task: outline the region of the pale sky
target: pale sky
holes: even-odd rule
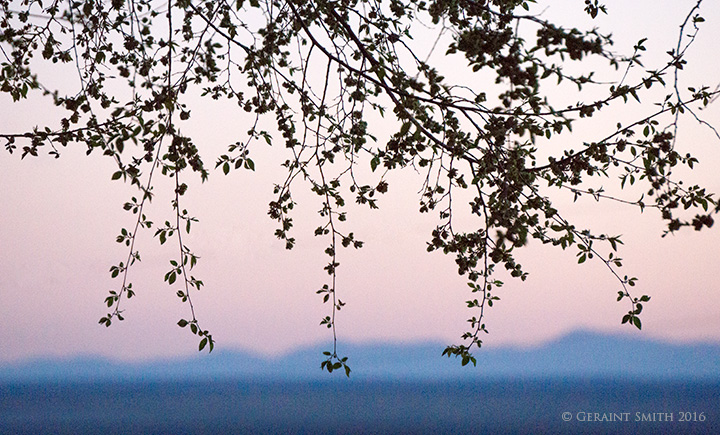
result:
[[[176,253],[174,242],[160,247],[149,230],[140,236],[137,246],[144,260],[129,271],[137,296],[123,303],[125,320],[106,328],[96,322],[108,311],[103,302],[108,290],[120,286],[108,273],[110,266],[124,260],[128,252],[114,240],[121,227],[132,228],[134,218],[121,207],[137,190],[109,178],[115,169],[113,162],[96,154],[86,158],[83,146],[70,146],[58,161],[46,155],[20,160],[19,154],[0,153],[0,362],[38,356],[96,354],[126,360],[196,353],[197,338],[175,325],[180,318],[188,318],[187,307],[174,296],[179,284],[168,286],[162,279]],[[720,341],[720,285],[717,280],[720,226],[700,232],[689,229],[662,239],[663,224],[656,212],[585,199],[574,204],[558,195],[560,212],[580,225],[623,237],[621,273],[640,278],[634,293],[653,296],[642,315],[642,333],[619,323],[630,306],[615,301],[619,284],[599,260],[577,265],[574,250],[564,252],[535,243],[517,253],[530,275],[526,282],[507,278],[498,294],[502,301],[486,312],[486,346],[532,345],[578,328],[682,341]],[[193,182],[182,206],[200,220],[185,241],[201,258],[194,273],[206,286],[192,297],[201,325],[212,332],[219,350],[237,348],[278,355],[301,346],[319,343],[330,345],[331,333],[318,323],[330,311],[315,293],[326,281],[324,249],[327,242],[312,235],[320,221],[316,195],[294,188],[298,208],[294,215],[297,248],[287,252],[273,234],[276,227],[266,214],[274,183],[282,181],[283,146],[254,148],[255,172],[239,171],[226,176],[217,170],[204,185]],[[390,189],[374,212],[350,205],[347,227],[366,243],[362,250],[340,250],[337,294],[347,305],[337,316],[340,354],[343,342],[432,340],[448,344],[457,343],[472,312],[463,303],[471,297],[465,278],[457,275],[453,257],[424,250],[437,216],[417,214],[421,178],[409,170],[389,175]],[[616,36],[616,51],[630,53],[636,40],[649,35],[647,58],[659,64],[676,40],[679,22],[696,1],[647,1],[630,2],[606,1],[611,15],[594,23]],[[248,127],[234,108],[199,102],[187,127],[195,137],[208,166]],[[714,88],[720,81],[716,48],[720,35],[720,6],[709,0],[701,12],[707,20],[690,55],[685,87],[702,82]],[[682,125],[679,147],[698,156],[701,164],[687,178],[720,193],[720,142],[709,130],[688,119]],[[0,100],[0,132],[13,132],[42,122],[50,103],[35,99],[14,105],[3,95]],[[618,116],[637,116],[637,111],[653,109],[635,104],[589,123],[568,141],[602,137]],[[159,224],[173,215],[168,200],[172,187],[164,179],[157,184],[158,198],[147,211],[149,218]],[[707,120],[720,125],[720,101],[702,113]],[[564,3],[552,1],[546,16],[563,16]]]

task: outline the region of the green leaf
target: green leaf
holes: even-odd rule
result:
[[[122,177],[123,174],[122,171],[117,171],[112,175],[111,180],[116,180]]]
[[[635,315],[632,319],[633,323],[637,328],[639,331],[642,328],[640,318],[636,316]]]
[[[201,351],[204,349],[208,342],[208,338],[206,337],[202,339],[199,344],[199,351]]]
[[[182,328],[183,328],[188,325],[188,321],[184,319],[182,319],[176,324]]]
[[[379,157],[375,156],[371,159],[370,163],[371,169],[374,172],[379,164],[380,162]]]

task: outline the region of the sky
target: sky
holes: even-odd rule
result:
[[[97,320],[108,312],[103,300],[120,281],[111,279],[108,269],[128,255],[124,247],[114,242],[120,228],[131,228],[134,218],[121,207],[136,192],[132,187],[110,179],[115,164],[99,155],[85,156],[83,146],[69,146],[58,160],[45,155],[24,159],[0,150],[0,351],[0,363],[32,357],[95,354],[128,361],[196,353],[197,338],[175,324],[189,314],[175,295],[177,287],[162,282],[176,246],[160,246],[148,231],[137,240],[143,260],[131,269],[130,276],[137,296],[123,303],[125,320],[105,329]],[[699,232],[688,230],[662,239],[663,223],[656,213],[584,198],[573,204],[567,197],[556,196],[565,217],[609,234],[623,234],[623,273],[640,278],[635,293],[653,296],[642,315],[643,330],[639,332],[619,323],[629,306],[615,301],[619,284],[601,261],[578,265],[574,251],[560,251],[532,243],[517,254],[529,275],[527,282],[509,279],[498,293],[502,300],[486,312],[486,346],[531,346],[579,328],[668,340],[720,342],[720,285],[717,278],[720,232],[717,227]],[[211,331],[219,349],[241,349],[278,356],[305,345],[331,344],[331,333],[318,322],[330,311],[315,292],[327,281],[325,241],[311,235],[321,221],[316,212],[321,206],[313,194],[294,189],[298,208],[294,215],[297,247],[289,252],[274,236],[275,223],[267,217],[267,203],[273,199],[272,186],[284,177],[277,163],[284,159],[282,146],[253,149],[256,172],[212,173],[208,183],[193,183],[182,205],[200,220],[184,240],[201,258],[194,273],[206,286],[192,297],[202,327]],[[457,343],[472,312],[464,307],[471,294],[450,256],[426,252],[425,245],[435,224],[435,216],[417,214],[421,177],[408,170],[389,175],[390,188],[375,211],[350,206],[347,228],[366,243],[361,250],[339,252],[337,296],[347,304],[337,316],[340,354],[343,342],[389,341],[394,342],[435,341],[446,344]],[[611,13],[594,23],[615,35],[617,51],[630,52],[635,41],[648,35],[646,60],[662,62],[665,51],[675,46],[678,24],[695,1],[606,2]],[[209,164],[247,127],[231,107],[197,101],[188,127]],[[720,65],[715,52],[720,33],[720,6],[708,1],[701,13],[707,20],[689,57],[688,86],[700,81],[713,88],[720,83]],[[720,193],[720,141],[707,129],[688,119],[682,125],[680,145],[699,157],[700,165],[687,178]],[[15,105],[0,96],[0,131],[13,132],[38,123],[50,112],[47,101],[35,98]],[[572,140],[598,137],[623,116],[633,116],[649,107],[632,104],[578,130]],[[149,218],[159,224],[171,216],[169,201],[158,200],[148,210]],[[553,2],[543,14],[572,20],[565,2]],[[710,121],[720,120],[720,101],[702,114]],[[163,179],[156,189],[169,195],[173,188]]]

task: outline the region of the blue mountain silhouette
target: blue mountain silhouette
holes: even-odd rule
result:
[[[475,352],[478,367],[461,367],[459,361],[440,356],[445,345],[438,343],[391,343],[343,344],[340,351],[349,357],[348,363],[352,369],[351,379],[366,380],[402,379],[413,380],[525,378],[547,379],[560,378],[602,378],[656,380],[720,380],[720,343],[677,344],[619,335],[610,335],[585,331],[576,331],[539,346],[529,348],[485,347]],[[235,379],[242,380],[317,380],[340,379],[346,376],[330,376],[319,369],[324,347],[309,347],[279,357],[267,358],[241,351],[217,350],[210,355],[204,354],[186,358],[156,360],[136,363],[118,362],[96,357],[76,357],[69,359],[34,359],[0,366],[0,382],[79,381],[137,381]]]

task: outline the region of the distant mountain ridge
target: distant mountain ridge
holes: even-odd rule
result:
[[[437,343],[400,344],[396,343],[344,344],[341,353],[348,356],[352,380],[420,380],[526,378],[612,378],[660,381],[675,380],[720,380],[720,344],[708,343],[679,344],[585,331],[577,331],[537,347],[527,349],[513,348],[484,348],[476,352],[477,367],[461,367],[458,361],[440,356],[445,345]],[[10,364],[0,365],[0,383],[55,381],[97,381],[230,380],[325,380],[345,378],[324,373],[319,368],[323,347],[311,347],[276,358],[267,358],[240,351],[216,351],[211,354],[178,359],[131,363],[121,363],[97,357],[78,357],[70,359],[37,359]]]

